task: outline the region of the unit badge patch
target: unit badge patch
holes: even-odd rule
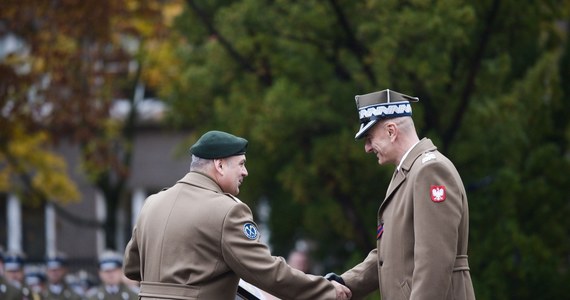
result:
[[[243,231],[245,235],[248,239],[252,239],[252,240],[256,239],[258,235],[258,231],[255,225],[251,223],[246,223],[243,228]]]
[[[443,202],[446,198],[446,190],[445,186],[433,185],[432,184],[430,191],[430,196],[432,201],[435,202]]]

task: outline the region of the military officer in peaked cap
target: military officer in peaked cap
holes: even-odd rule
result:
[[[41,295],[43,294],[46,288],[47,279],[45,272],[45,266],[41,265],[35,265],[27,264],[24,269],[24,280],[26,284],[32,291],[34,293],[39,296],[39,299],[42,299]]]
[[[4,270],[6,279],[17,288],[20,289],[24,296],[24,299],[35,300],[40,300],[40,295],[36,293],[29,287],[25,281],[24,265],[26,261],[25,254],[20,252],[12,251],[5,254],[4,259]]]
[[[189,172],[173,186],[149,197],[142,208],[133,231],[131,239],[126,248],[123,270],[127,277],[141,282],[139,297],[143,299],[161,298],[166,299],[202,299],[235,300],[239,278],[283,299],[350,299],[350,292],[346,287],[318,276],[309,275],[288,266],[283,258],[272,256],[267,246],[260,241],[260,235],[249,207],[237,198],[240,186],[247,175],[245,156],[248,140],[220,131],[208,131],[191,148],[192,159]]]
[[[73,291],[73,289],[69,286],[65,280],[68,271],[67,266],[67,256],[61,253],[47,256],[45,263],[46,264],[47,286],[41,297],[45,300],[77,300],[81,299],[81,296]]]
[[[107,250],[101,254],[98,261],[99,277],[101,281],[101,285],[96,289],[88,293],[88,300],[137,300],[139,296],[123,283],[123,274],[122,270],[123,262],[123,255],[115,251]]]
[[[354,299],[359,299],[379,288],[382,299],[475,299],[467,258],[469,219],[467,197],[461,178],[451,161],[439,152],[430,139],[418,138],[412,118],[412,103],[420,100],[388,89],[355,97],[360,121],[360,127],[354,138],[364,140],[365,151],[375,155],[380,165],[391,164],[397,167],[377,213],[377,247],[371,251],[364,261],[340,276],[332,274],[332,278],[344,283],[352,290]]]
[[[20,290],[8,281],[4,276],[4,253],[0,245],[0,299],[5,300],[20,300],[25,298],[25,297],[21,290]]]

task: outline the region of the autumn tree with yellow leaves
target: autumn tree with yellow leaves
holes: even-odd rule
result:
[[[65,162],[53,150],[58,143],[65,141],[80,145],[82,169],[106,199],[108,215],[112,216],[123,194],[130,167],[134,129],[137,120],[135,90],[142,83],[141,74],[145,64],[145,52],[164,35],[164,23],[170,11],[180,5],[176,1],[98,0],[52,0],[8,0],[2,2],[0,10],[0,38],[11,47],[0,60],[0,191],[18,194],[23,201],[40,205],[48,201],[61,204],[81,200],[77,188],[69,178]],[[114,101],[119,98],[130,99],[131,111],[124,121],[111,118],[110,109]],[[91,224],[104,227],[107,234],[106,247],[114,247],[115,219],[110,217],[102,224]]]

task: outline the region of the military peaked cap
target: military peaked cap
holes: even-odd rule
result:
[[[387,89],[380,91],[363,95],[356,95],[355,97],[357,109],[359,114],[360,126],[359,131],[355,134],[355,139],[359,139],[363,137],[368,130],[381,119],[386,119],[412,115],[412,110],[410,102],[418,102],[420,98],[410,96]]]
[[[122,268],[123,262],[123,256],[117,252],[109,250],[107,250],[100,255],[99,260],[99,269],[103,271],[118,269]]]
[[[5,254],[4,255],[4,267],[6,271],[15,271],[23,269],[25,261],[25,257],[22,253],[10,252]]]
[[[210,159],[222,158],[245,154],[248,142],[246,139],[221,131],[209,131],[200,137],[198,140],[190,149],[191,154],[201,158]]]
[[[45,263],[47,269],[51,269],[62,268],[67,266],[67,256],[61,253],[58,253],[54,255],[49,255],[46,259]]]

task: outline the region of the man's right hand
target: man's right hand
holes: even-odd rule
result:
[[[352,294],[349,288],[341,284],[336,281],[331,281],[331,283],[335,286],[336,298],[338,300],[347,300],[351,299],[352,295]]]

